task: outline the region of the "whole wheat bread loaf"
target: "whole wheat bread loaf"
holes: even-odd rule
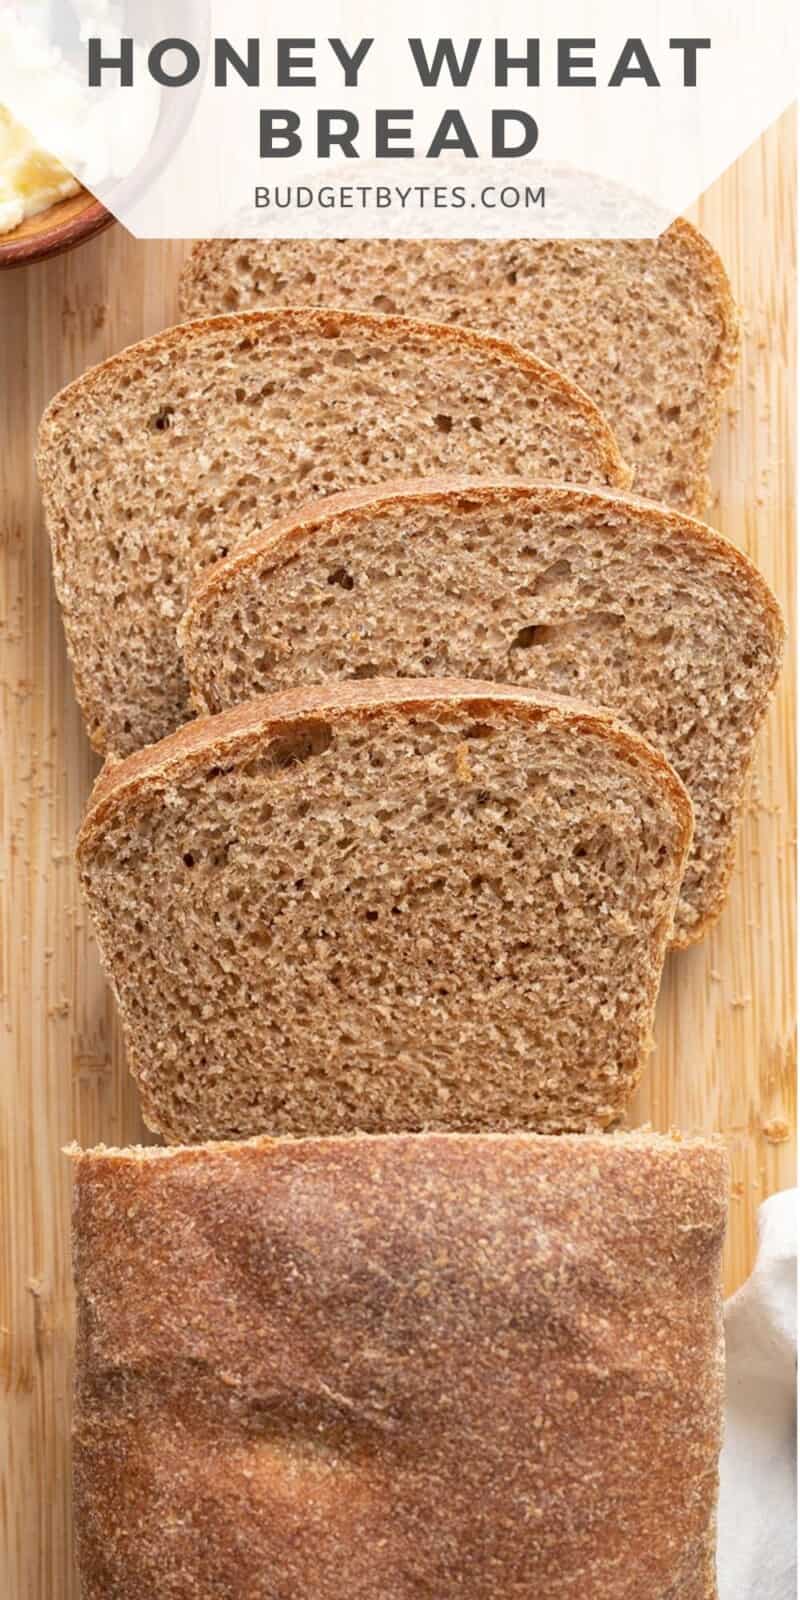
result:
[[[682,513],[594,489],[501,482],[438,481],[360,491],[315,503],[256,536],[200,578],[181,629],[184,655],[196,705],[214,713],[257,695],[338,678],[461,676],[514,682],[607,705],[665,752],[691,794],[695,813],[695,833],[676,918],[675,939],[682,945],[701,937],[724,903],[754,745],[779,668],[784,629],[776,600],[752,563],[728,541]]]
[[[119,1001],[130,1066],[141,1088],[146,1121],[172,1142],[269,1132],[292,1135],[441,1128],[465,1131],[525,1127],[544,1132],[605,1128],[621,1119],[650,1047],[654,1007],[691,833],[691,805],[666,759],[607,714],[507,686],[456,681],[376,681],[281,694],[193,724],[101,774],[79,842],[81,874],[103,960]]]
[[[723,1383],[720,1265],[729,1180],[725,1151],[717,1143],[632,1135],[590,1138],[432,1136],[255,1142],[189,1149],[76,1152],[74,1254],[78,1323],[74,1456],[77,1545],[83,1600],[220,1600],[420,1600],[715,1600],[715,1524]]]
[[[197,245],[182,275],[182,305],[186,315],[285,305],[337,303],[473,326],[510,337],[569,375],[594,397],[614,427],[626,459],[636,465],[636,490],[701,515],[709,501],[708,464],[727,389],[735,372],[739,343],[738,317],[724,268],[712,246],[690,225],[680,219],[657,240],[364,240],[210,241]]]
[[[204,321],[151,338],[92,371],[57,397],[43,418],[38,466],[53,549],[56,588],[62,605],[77,689],[94,745],[106,752],[126,753],[175,729],[187,716],[186,684],[175,634],[192,573],[306,498],[398,474],[414,477],[437,470],[494,471],[624,485],[629,479],[610,431],[591,401],[570,382],[511,344],[453,329],[354,312],[288,311]]]

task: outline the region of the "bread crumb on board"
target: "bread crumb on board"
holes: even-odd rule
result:
[[[762,1134],[768,1142],[775,1144],[785,1143],[790,1139],[790,1123],[784,1118],[774,1118],[762,1125]]]

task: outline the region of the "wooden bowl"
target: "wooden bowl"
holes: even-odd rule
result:
[[[109,226],[116,219],[88,191],[82,190],[77,194],[56,203],[38,215],[27,219],[14,231],[0,236],[0,270],[34,263],[74,248]]]

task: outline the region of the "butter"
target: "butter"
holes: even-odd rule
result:
[[[39,214],[55,203],[79,192],[80,184],[57,159],[38,147],[31,134],[0,105],[0,235],[11,232],[28,218]]]

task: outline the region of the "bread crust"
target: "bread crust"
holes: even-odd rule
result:
[[[362,722],[391,708],[410,717],[418,713],[446,716],[451,709],[469,710],[477,719],[502,707],[528,721],[564,724],[608,737],[629,764],[647,769],[657,779],[678,820],[684,858],[690,846],[693,830],[693,808],[686,789],[664,756],[610,712],[561,697],[542,695],[526,688],[461,679],[375,679],[325,684],[316,689],[300,688],[255,700],[212,717],[198,718],[163,740],[120,761],[107,762],[96,781],[77,843],[78,860],[83,861],[116,812],[143,807],[186,770],[237,758],[266,737],[281,737],[303,722],[351,718]]]
[[[720,1264],[729,1186],[728,1160],[720,1143],[645,1136],[440,1135],[256,1141],[162,1151],[75,1152],[73,1232],[78,1311],[74,1468],[78,1557],[85,1600],[135,1600],[162,1591],[177,1599],[224,1593],[232,1600],[268,1600],[279,1592],[304,1600],[414,1600],[421,1593],[464,1600],[541,1596],[543,1600],[716,1600],[714,1546],[723,1382]]]
[[[719,302],[718,308],[723,325],[724,339],[720,352],[720,387],[724,393],[735,371],[740,352],[742,336],[742,318],[740,308],[733,294],[729,277],[719,254],[703,233],[686,218],[678,217],[660,238],[678,240],[696,254],[705,272],[713,279]]]
[[[55,397],[45,412],[40,426],[37,462],[41,472],[46,465],[45,454],[60,415],[92,390],[100,376],[136,364],[143,356],[162,355],[167,362],[172,351],[211,328],[228,329],[235,333],[255,332],[261,327],[300,321],[305,329],[317,327],[321,333],[332,323],[390,334],[396,339],[426,331],[437,343],[491,354],[516,366],[568,403],[590,424],[601,454],[603,469],[609,482],[625,489],[632,481],[633,471],[625,464],[611,428],[592,399],[578,385],[510,340],[460,327],[396,316],[356,311],[335,307],[317,308],[292,307],[202,318],[178,325],[131,346],[87,371]]]
[[[700,231],[684,218],[678,218],[661,237],[677,241],[695,253],[704,271],[714,282],[718,303],[717,307],[723,329],[713,379],[705,386],[708,406],[705,422],[697,441],[697,454],[705,462],[709,460],[721,425],[725,398],[734,378],[740,357],[742,337],[742,321],[740,309],[733,295],[729,278],[719,254]],[[707,510],[711,497],[711,484],[706,472],[698,482],[693,509],[700,515]]]

